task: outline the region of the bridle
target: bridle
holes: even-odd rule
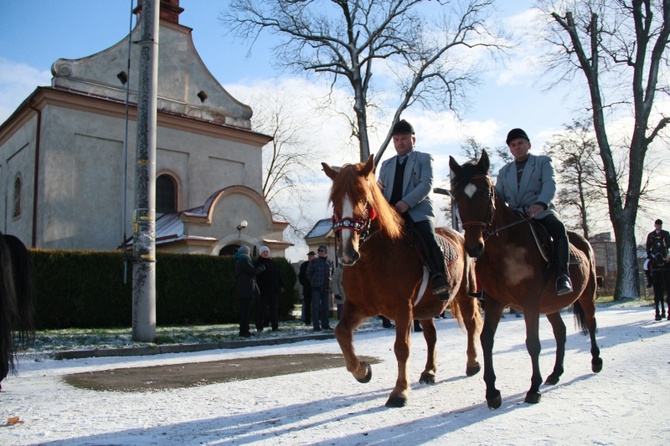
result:
[[[335,233],[345,230],[353,231],[358,233],[360,238],[359,242],[359,246],[363,244],[366,239],[370,236],[370,230],[372,221],[376,218],[376,210],[367,203],[366,203],[364,212],[360,218],[348,217],[350,216],[339,217],[337,213],[334,210],[331,218],[333,225],[333,229]]]
[[[475,175],[470,178],[470,180],[485,179],[489,187],[488,190],[488,194],[489,206],[487,215],[484,221],[478,221],[478,220],[463,222],[462,225],[464,229],[471,227],[484,227],[482,234],[485,241],[492,235],[499,231],[494,230],[492,233],[491,228],[495,212],[495,197],[494,186],[487,175]]]
[[[486,219],[483,221],[479,221],[475,220],[461,223],[464,229],[470,227],[483,227],[484,229],[482,235],[484,242],[490,237],[499,233],[504,230],[523,222],[529,222],[528,219],[521,217],[521,219],[501,227],[492,229],[495,212],[495,188],[488,175],[481,174],[472,176],[469,180],[485,179],[488,185],[488,193],[489,207]]]

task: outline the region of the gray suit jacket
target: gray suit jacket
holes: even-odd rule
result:
[[[413,221],[435,220],[435,217],[432,202],[429,195],[433,187],[433,159],[430,154],[419,152],[413,150],[408,155],[403,180],[403,199],[410,206],[409,213]],[[382,186],[385,197],[389,202],[392,194],[396,168],[397,159],[397,155],[382,162],[378,179]]]
[[[496,189],[512,209],[525,213],[526,209],[533,204],[540,202],[547,204],[548,209],[537,214],[534,218],[541,219],[550,214],[556,214],[553,202],[556,191],[556,186],[551,158],[541,155],[530,155],[524,168],[521,180],[517,188],[517,175],[515,161],[510,162],[501,168],[497,178]]]

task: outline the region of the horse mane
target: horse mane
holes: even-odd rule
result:
[[[331,203],[342,202],[345,196],[349,196],[352,200],[356,200],[354,212],[358,215],[364,215],[366,203],[375,211],[376,215],[375,221],[378,229],[392,239],[402,238],[403,232],[403,219],[387,201],[377,183],[374,173],[370,172],[367,176],[363,172],[365,163],[345,164],[339,171],[332,184],[329,200]]]

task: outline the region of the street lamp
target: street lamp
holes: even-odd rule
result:
[[[248,224],[246,220],[242,220],[238,226],[237,225],[238,234],[238,238],[241,239],[241,230],[247,228]]]

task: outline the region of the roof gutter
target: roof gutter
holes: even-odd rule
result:
[[[37,248],[37,232],[38,210],[38,203],[39,171],[41,138],[41,120],[42,122],[41,110],[34,106],[33,100],[30,100],[29,107],[36,112],[37,120],[35,140],[35,154],[34,175],[33,198],[32,227],[32,235],[31,248]]]

